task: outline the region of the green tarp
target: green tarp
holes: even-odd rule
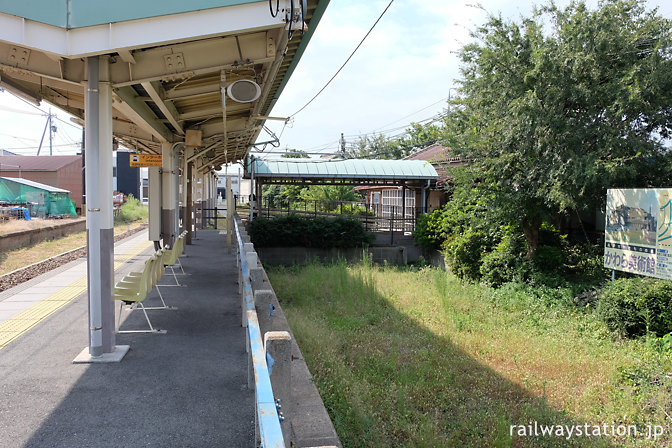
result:
[[[70,199],[68,191],[30,181],[23,179],[19,179],[0,177],[0,201],[10,205],[17,204],[24,204],[29,207],[33,216],[75,215],[76,213],[74,205]]]

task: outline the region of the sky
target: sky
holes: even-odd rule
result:
[[[299,113],[285,126],[282,121],[267,121],[266,125],[281,139],[279,149],[267,147],[266,152],[276,152],[291,148],[312,152],[335,153],[342,132],[347,143],[355,143],[360,136],[381,133],[390,136],[399,135],[411,123],[432,119],[444,110],[449,96],[455,95],[459,70],[458,50],[471,40],[468,33],[487,18],[487,12],[515,19],[528,14],[538,1],[522,0],[482,0],[475,6],[476,1],[452,0],[394,0],[390,8],[350,61],[329,86],[309,106]],[[345,61],[388,4],[389,0],[332,0],[329,5],[298,66],[271,113],[272,117],[288,117],[294,115],[323,87]],[[39,110],[5,92],[0,92],[0,148],[27,155],[35,155],[45,126],[49,104],[43,103]],[[82,129],[70,121],[69,115],[51,106],[56,115],[53,154],[74,154],[79,150]],[[647,0],[650,7],[658,7],[661,15],[672,19],[672,0]],[[47,133],[41,154],[49,154]],[[270,140],[263,131],[258,141]],[[566,5],[568,0],[556,0],[557,5]],[[589,5],[595,5],[597,0],[589,0]]]

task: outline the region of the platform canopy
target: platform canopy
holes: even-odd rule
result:
[[[435,169],[430,162],[419,160],[379,160],[351,159],[347,160],[335,159],[326,160],[318,159],[269,159],[249,158],[246,168],[246,177],[254,177],[255,181],[265,184],[305,184],[380,185],[400,185],[425,187],[428,182],[436,182],[438,175]]]
[[[243,159],[262,131],[265,120],[290,77],[330,0],[281,0],[275,18],[271,13],[277,2],[265,0],[194,0],[179,2],[171,0],[118,0],[105,2],[85,0],[34,0],[27,2],[0,0],[0,87],[34,103],[47,101],[84,120],[87,56],[102,56],[109,60],[109,78],[100,81],[111,83],[113,90],[113,135],[117,141],[141,152],[160,153],[161,143],[184,142],[187,131],[194,130],[201,138],[196,158],[199,168],[215,169],[223,163]],[[239,80],[251,81],[237,84],[239,91],[226,95],[226,90]],[[246,103],[232,99],[253,98],[258,93],[258,98]]]

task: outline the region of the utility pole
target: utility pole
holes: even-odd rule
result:
[[[40,154],[46,132],[49,131],[49,140],[50,156],[53,155],[53,134],[57,132],[57,126],[53,125],[51,108],[47,117],[47,121],[45,125],[38,149],[37,153],[38,157]]]
[[[346,142],[344,137],[344,133],[341,133],[340,142],[340,149],[342,158],[345,159],[345,152]]]
[[[47,118],[47,122],[46,122],[40,142],[39,146],[38,147],[37,156],[39,156],[41,151],[42,146],[47,129],[51,128],[51,114],[49,114]],[[50,131],[50,140],[51,138],[51,130]]]
[[[57,132],[57,128],[53,123],[51,108],[49,110],[49,116],[48,120],[49,128],[49,136],[50,152],[50,156],[54,155],[53,154],[53,134]]]

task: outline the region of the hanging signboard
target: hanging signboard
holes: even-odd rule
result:
[[[132,167],[143,167],[162,166],[162,155],[148,154],[130,154],[129,159],[129,165]]]
[[[607,193],[604,264],[605,268],[664,279],[672,280],[672,189],[609,189]]]

